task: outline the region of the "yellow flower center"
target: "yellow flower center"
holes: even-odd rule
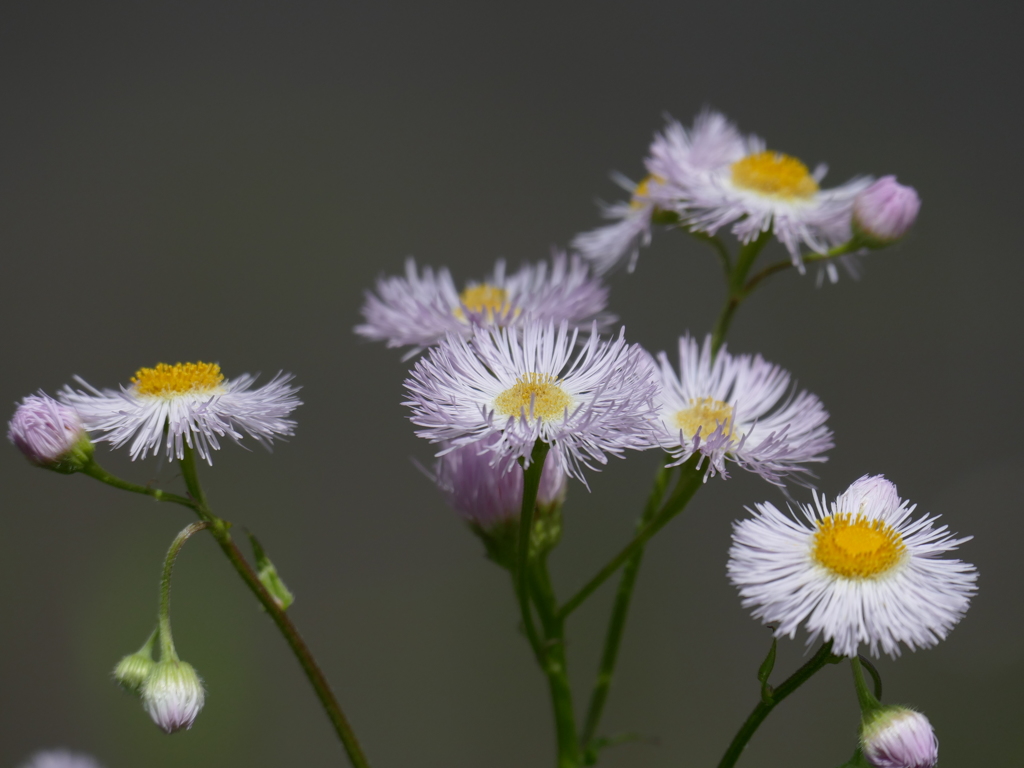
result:
[[[648,197],[650,190],[650,185],[652,182],[660,184],[665,183],[665,179],[656,175],[647,175],[635,188],[630,204],[633,209],[638,209],[650,203]]]
[[[819,186],[810,173],[806,165],[796,158],[777,152],[768,150],[747,156],[731,164],[732,180],[736,186],[770,197],[790,200],[811,198],[818,192]]]
[[[723,425],[722,432],[729,437],[732,431],[733,409],[729,404],[708,397],[690,400],[690,407],[677,412],[675,416],[676,426],[682,430],[685,436],[692,438],[699,428],[703,439],[707,439],[719,426]]]
[[[543,421],[548,421],[563,417],[567,409],[572,403],[572,397],[559,386],[559,380],[549,374],[528,373],[518,377],[513,386],[499,394],[494,402],[496,411],[505,416],[518,416],[521,412],[530,416],[532,402],[532,416]]]
[[[161,362],[152,368],[140,368],[131,379],[136,394],[169,398],[180,394],[208,391],[218,388],[225,379],[218,364],[198,362],[196,363],[178,363],[172,366]]]
[[[906,549],[900,534],[883,521],[869,519],[861,514],[841,513],[818,521],[814,544],[813,556],[816,561],[837,575],[849,578],[868,578],[877,576],[887,571],[900,561]]]
[[[493,321],[495,316],[504,317],[512,307],[508,301],[508,292],[504,289],[486,283],[467,287],[459,296],[462,305],[453,310],[453,314],[461,320],[466,320],[463,306],[474,313],[485,313],[488,320]]]

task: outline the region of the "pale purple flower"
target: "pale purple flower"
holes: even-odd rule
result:
[[[861,734],[861,750],[868,763],[875,768],[934,768],[938,762],[938,741],[930,722],[926,716],[909,708],[892,706],[885,708],[868,716],[863,724]]]
[[[99,762],[90,756],[80,753],[75,753],[64,750],[49,750],[36,753],[26,762],[22,764],[19,768],[102,768]]]
[[[798,505],[799,514],[782,512],[769,502],[755,505],[752,518],[735,523],[727,570],[731,581],[738,588],[745,608],[753,608],[753,616],[766,624],[776,624],[775,636],[794,636],[801,623],[807,628],[809,645],[819,638],[832,641],[834,654],[855,657],[865,644],[876,657],[880,650],[893,657],[900,655],[901,643],[911,649],[930,647],[943,640],[965,614],[976,588],[977,571],[973,565],[942,556],[971,538],[955,538],[945,526],[935,527],[935,516],[910,520],[915,507],[900,499],[894,485],[880,476],[864,476],[829,505],[824,496],[815,496],[814,505]]]
[[[467,521],[487,530],[507,521],[518,519],[521,513],[523,486],[523,469],[517,464],[512,464],[506,472],[492,466],[493,456],[489,447],[500,438],[495,435],[478,443],[465,443],[442,455],[435,465],[435,482],[445,494],[451,506]],[[541,477],[536,505],[544,507],[562,503],[566,494],[568,477],[559,463],[559,454],[549,451]]]
[[[8,438],[30,462],[39,466],[52,467],[65,459],[84,442],[89,442],[84,425],[75,410],[41,393],[23,398],[9,423]]]
[[[920,209],[921,201],[915,189],[898,183],[895,176],[890,175],[881,178],[859,194],[854,200],[852,218],[854,231],[870,245],[880,246],[894,242],[904,237],[914,223]]]
[[[140,692],[144,707],[156,725],[169,734],[184,729],[190,729],[205,703],[205,692],[200,678],[191,665],[182,661],[174,660],[160,662],[144,683]]]
[[[449,333],[469,338],[477,328],[516,327],[532,322],[567,322],[570,327],[588,328],[595,320],[602,329],[615,319],[604,311],[608,300],[608,290],[579,257],[555,254],[549,263],[528,264],[508,275],[504,260],[499,260],[491,274],[481,283],[472,282],[460,293],[448,270],[443,268],[436,272],[427,266],[421,272],[412,259],[407,260],[405,277],[379,278],[375,292],[367,292],[362,312],[366,322],[354,328],[356,333],[370,340],[385,341],[388,347],[411,346],[406,358],[438,343]]]
[[[653,142],[647,163],[648,171],[663,181],[650,192],[654,203],[658,208],[674,211],[689,228],[712,235],[727,224],[741,243],[748,243],[770,230],[788,250],[795,266],[803,273],[802,246],[822,254],[842,241],[843,234],[848,232],[853,199],[872,182],[868,177],[857,177],[838,187],[824,190],[819,186],[828,168],[820,164],[813,172],[794,157],[768,150],[764,141],[755,135],[742,135],[732,123],[719,113],[707,111],[698,117],[690,131],[672,119]]]
[[[252,389],[256,376],[244,374],[234,379],[225,379],[218,365],[203,362],[141,368],[132,379],[132,383],[117,390],[98,390],[79,377],[74,377],[88,392],[65,386],[59,394],[62,401],[76,409],[88,430],[108,433],[97,439],[108,441],[116,448],[129,444],[132,460],[160,453],[161,444],[168,459],[182,458],[186,444],[212,465],[212,452],[220,448],[219,438],[227,437],[239,443],[245,433],[267,448],[275,437],[293,435],[295,422],[287,417],[301,402],[296,395],[299,388],[291,385],[292,375],[279,373],[263,386]]]
[[[656,399],[657,417],[652,423],[653,439],[681,463],[698,452],[707,458],[706,474],[728,476],[726,462],[732,462],[780,486],[787,475],[804,484],[802,477],[811,474],[807,464],[826,461],[825,451],[833,447],[832,434],[826,425],[828,414],[816,396],[805,391],[796,392],[791,386],[791,375],[779,366],[767,362],[760,356],[731,356],[724,345],[712,359],[710,336],[701,347],[690,335],[679,339],[678,371],[663,351],[658,356],[657,371],[661,387]]]
[[[629,272],[634,271],[640,248],[650,244],[656,206],[649,196],[649,189],[658,183],[649,178],[637,184],[616,173],[612,179],[632,195],[630,201],[611,204],[602,204],[602,216],[614,222],[576,235],[571,243],[571,248],[592,265],[597,274],[605,274],[625,263]]]
[[[641,449],[649,447],[647,421],[653,416],[652,401],[656,389],[648,357],[638,345],[627,345],[621,332],[615,340],[601,341],[595,325],[588,339],[577,349],[577,331],[562,325],[532,323],[519,330],[501,329],[478,333],[471,341],[451,334],[417,363],[405,384],[413,423],[423,428],[416,435],[447,444],[440,456],[464,444],[483,440],[493,466],[504,471],[521,458],[528,464],[536,441],[546,442],[569,474],[585,482],[581,468],[607,463],[607,454],[620,456],[626,448]]]

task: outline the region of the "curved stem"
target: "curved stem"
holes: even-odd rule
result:
[[[635,554],[678,513],[683,509],[695,492],[703,484],[703,473],[695,468],[701,454],[696,454],[683,465],[683,471],[670,499],[651,521],[641,529],[637,535],[567,602],[560,609],[559,616],[564,619],[577,608],[612,575]]]
[[[597,678],[590,700],[581,739],[584,747],[589,749],[597,730],[609,692],[634,588],[642,561],[644,549],[640,547],[628,560],[624,566],[607,630]],[[673,468],[665,464],[660,466],[643,513],[637,524],[637,531],[641,530],[653,520],[661,504],[670,481]],[[670,460],[670,456],[666,454],[666,462]]]
[[[850,659],[858,700],[862,713],[866,715],[874,710],[881,708],[880,702],[871,692],[868,688],[864,677],[861,662],[857,656]]]
[[[82,473],[111,486],[119,489],[150,496],[158,501],[172,502],[194,509],[192,501],[184,497],[146,486],[139,485],[125,481],[112,475],[102,468],[99,464],[92,460],[82,469]]]
[[[879,702],[882,698],[882,681],[878,671],[868,658],[863,655],[859,655],[858,658],[861,664],[869,673],[872,678],[874,686],[874,696]]]
[[[710,235],[706,233],[689,229],[684,226],[683,229],[695,238],[712,246],[718,255],[723,268],[724,274],[728,281],[732,270],[731,257],[729,252],[724,243],[716,236]]]
[[[193,450],[186,446],[184,456],[180,462],[188,490],[194,500],[190,505],[204,521],[209,523],[209,530],[228,559],[278,628],[302,667],[325,711],[335,729],[354,768],[369,768],[369,764],[355,735],[317,662],[288,616],[266,589],[229,534],[230,524],[214,515],[208,507],[205,496],[197,477]]]
[[[745,747],[760,725],[767,717],[774,707],[796,690],[827,664],[836,662],[837,658],[831,654],[832,642],[828,641],[822,645],[813,657],[780,685],[772,690],[767,700],[763,697],[748,717],[734,738],[717,768],[732,768],[737,762]]]
[[[792,260],[786,259],[770,265],[752,277],[743,287],[743,293],[744,297],[748,295],[765,279],[773,274],[783,271],[794,266]],[[802,259],[805,264],[819,262],[835,258],[858,249],[863,245],[854,239],[831,249],[824,254],[812,253],[805,255]]]
[[[170,592],[173,568],[177,557],[185,542],[195,533],[208,527],[209,523],[205,520],[191,524],[181,531],[172,543],[165,558],[160,585],[160,595],[158,615],[158,629],[161,652],[161,661],[179,661],[173,641],[169,616]]]

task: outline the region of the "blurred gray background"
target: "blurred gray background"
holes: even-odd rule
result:
[[[496,257],[532,262],[600,221],[594,199],[618,200],[609,170],[640,178],[646,145],[667,111],[687,124],[707,104],[809,164],[829,162],[831,184],[858,173],[893,174],[918,188],[925,203],[915,233],[898,247],[868,258],[864,279],[816,289],[813,278],[784,273],[740,310],[729,345],[785,365],[830,408],[837,443],[818,485],[832,497],[863,473],[886,473],[906,496],[974,539],[961,552],[981,570],[980,592],[965,620],[940,647],[879,662],[888,700],[923,707],[939,731],[944,766],[1018,766],[1024,743],[1021,470],[1020,281],[1021,126],[1019,28],[1008,3],[708,3],[8,3],[0,15],[0,213],[2,402],[12,403],[40,387],[52,393],[75,374],[111,388],[156,361],[218,360],[226,373],[293,371],[303,386],[298,435],[269,454],[227,446],[203,475],[216,512],[258,533],[298,598],[291,613],[320,659],[375,766],[551,766],[553,742],[545,684],[520,636],[508,581],[409,461],[432,455],[405,420],[400,354],[354,338],[363,291],[413,253],[422,263],[451,266],[458,280],[484,276]],[[209,539],[190,543],[179,562],[172,605],[178,651],[206,677],[209,700],[193,731],[166,738],[108,678],[114,662],[143,642],[153,622],[160,560],[173,535],[190,520],[186,511],[29,467],[10,445],[0,452],[3,516],[0,556],[0,768],[55,744],[94,753],[110,768],[331,766],[345,759],[287,647]],[[605,753],[608,768],[714,765],[757,696],[756,669],[768,647],[768,632],[746,614],[724,575],[730,524],[749,503],[782,496],[752,476],[712,481],[649,549],[604,728],[644,738]],[[708,332],[723,295],[716,261],[700,245],[674,233],[657,238],[634,274],[613,276],[612,304],[632,340],[664,350],[684,331]],[[739,765],[831,768],[852,752],[858,712],[847,668],[832,666],[774,713]],[[555,579],[564,598],[627,539],[658,458],[636,454],[570,490],[564,543],[554,558]],[[570,622],[571,664],[581,700],[592,680],[611,591],[607,588]],[[178,488],[175,469],[151,460],[133,464],[101,447],[101,460],[133,480]],[[781,643],[777,680],[801,663],[803,641]]]

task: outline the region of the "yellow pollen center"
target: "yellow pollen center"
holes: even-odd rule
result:
[[[796,158],[777,152],[768,150],[747,156],[732,164],[732,181],[737,186],[770,197],[785,199],[805,199],[813,197],[819,190],[819,186],[810,173],[806,165]]]
[[[813,556],[816,561],[837,575],[849,578],[868,578],[880,575],[898,563],[906,550],[901,535],[889,525],[879,520],[870,520],[861,514],[841,513],[821,520],[817,524],[818,529],[815,535]]]
[[[218,364],[198,362],[196,363],[178,363],[172,366],[161,362],[152,368],[140,368],[131,379],[136,394],[163,397],[171,397],[186,393],[207,391],[219,387],[225,379]]]
[[[467,287],[459,296],[462,305],[453,310],[453,314],[461,320],[465,320],[465,314],[463,306],[473,313],[485,313],[488,320],[493,321],[495,316],[504,317],[509,311],[511,307],[506,290],[486,283]]]
[[[517,416],[523,413],[530,417],[532,401],[532,416],[543,421],[553,420],[564,416],[566,409],[572,404],[572,398],[559,385],[559,380],[549,374],[528,373],[517,378],[516,383],[511,387],[498,395],[494,402],[496,411],[505,416]]]
[[[650,202],[648,198],[650,191],[650,185],[652,182],[660,184],[665,183],[665,179],[656,175],[647,175],[635,188],[630,204],[633,209],[639,209]]]
[[[692,438],[700,428],[701,437],[705,439],[718,429],[719,425],[723,425],[723,432],[727,437],[732,433],[733,408],[727,403],[708,397],[690,400],[690,407],[677,412],[675,416],[676,426],[681,429],[688,438]]]

